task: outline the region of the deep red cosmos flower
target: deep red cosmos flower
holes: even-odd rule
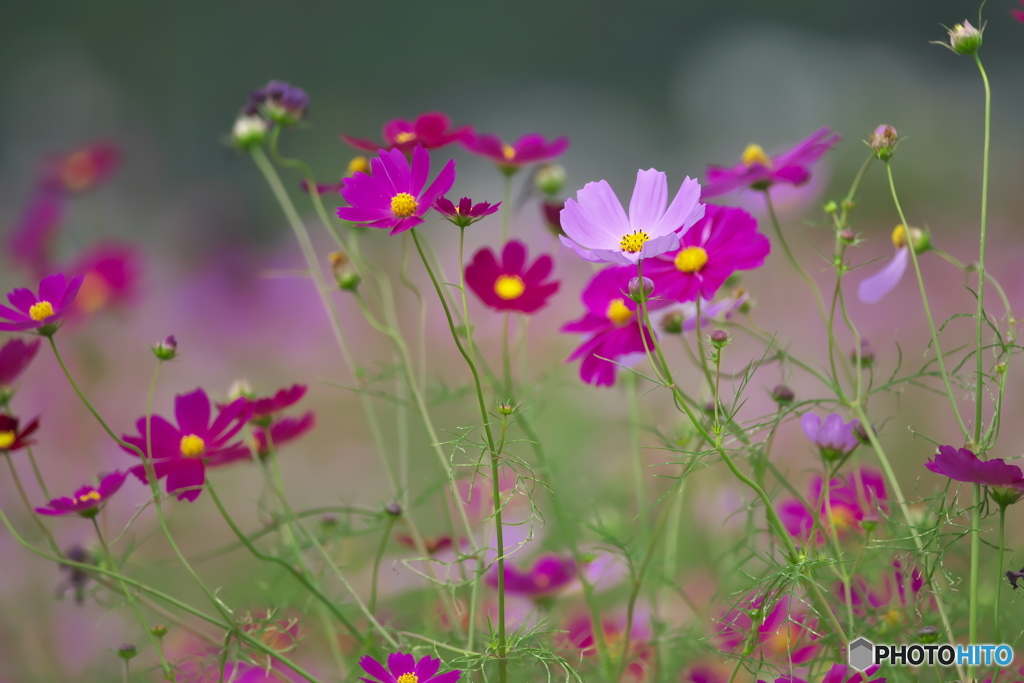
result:
[[[10,452],[22,449],[34,443],[29,437],[39,428],[39,417],[33,420],[21,430],[19,427],[20,423],[19,419],[6,414],[0,413],[0,452]]]
[[[769,157],[759,145],[751,144],[744,150],[739,164],[729,167],[709,165],[702,189],[702,198],[708,198],[724,194],[743,187],[763,190],[779,182],[798,186],[807,182],[811,176],[809,167],[840,140],[839,134],[831,134],[827,127],[823,127],[785,152]]]
[[[14,309],[0,305],[0,317],[8,321],[0,321],[0,331],[24,331],[35,330],[42,334],[52,334],[60,320],[72,305],[83,281],[83,276],[77,276],[68,281],[62,272],[45,278],[39,283],[38,295],[26,288],[17,288],[8,294],[8,298]]]
[[[456,226],[462,228],[467,227],[487,216],[493,214],[499,209],[501,202],[492,205],[487,202],[481,202],[474,204],[471,199],[463,196],[457,205],[445,197],[439,197],[435,203],[435,210]]]
[[[507,593],[521,595],[535,599],[550,596],[567,587],[576,577],[576,565],[572,558],[565,558],[553,553],[548,553],[538,558],[528,570],[523,571],[510,564],[505,564],[504,579],[504,588]],[[496,569],[486,575],[486,582],[493,587],[498,587],[498,575]]]
[[[437,111],[421,115],[411,122],[404,119],[394,119],[387,122],[383,129],[383,144],[362,138],[355,138],[344,134],[340,137],[350,145],[356,148],[372,152],[395,149],[408,153],[418,146],[428,149],[433,149],[447,145],[460,140],[472,129],[468,126],[450,130],[451,120],[444,114]]]
[[[550,255],[541,255],[531,266],[527,264],[528,253],[525,244],[513,239],[504,246],[500,262],[489,248],[479,250],[465,269],[466,283],[484,304],[496,310],[533,313],[543,307],[559,288],[560,281],[546,281],[554,267]]]
[[[60,516],[70,514],[78,514],[85,517],[91,517],[97,514],[103,504],[121,488],[127,476],[126,472],[117,471],[102,476],[98,486],[88,485],[80,488],[70,497],[62,497],[53,499],[44,507],[34,509],[39,514],[53,516]]]
[[[505,143],[496,135],[479,135],[471,132],[462,139],[463,146],[474,153],[494,161],[506,172],[514,172],[524,165],[549,161],[563,154],[569,147],[569,140],[563,136],[549,142],[540,134],[528,134],[521,137],[513,144]]]
[[[296,404],[304,397],[308,389],[306,385],[295,384],[290,387],[278,390],[273,396],[249,398],[252,408],[251,420],[260,421],[273,416]]]
[[[271,446],[276,451],[282,446],[299,438],[315,427],[315,416],[313,412],[308,412],[299,418],[281,418],[270,423],[269,427],[259,427],[254,430],[253,437],[257,455],[263,458],[269,455]]]
[[[945,445],[939,447],[934,459],[925,464],[925,468],[956,481],[984,485],[990,487],[990,492],[997,503],[1004,506],[1015,502],[1024,496],[1024,473],[1018,466],[1009,464],[999,457],[982,461],[971,450]]]

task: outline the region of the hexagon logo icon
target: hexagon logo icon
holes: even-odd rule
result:
[[[859,671],[863,671],[870,667],[873,663],[874,655],[874,644],[862,637],[860,637],[850,643],[848,649],[848,661],[850,666]]]

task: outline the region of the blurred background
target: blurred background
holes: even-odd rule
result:
[[[287,459],[286,486],[310,506],[343,502],[379,508],[390,496],[354,394],[337,386],[351,386],[312,288],[295,274],[302,262],[281,212],[252,164],[223,143],[249,91],[275,78],[304,87],[313,101],[308,124],[283,136],[282,152],[308,160],[322,182],[336,182],[355,153],[337,137],[341,133],[377,140],[384,121],[441,109],[458,124],[513,139],[530,132],[569,137],[567,194],[591,180],[606,179],[627,199],[638,167],[667,171],[672,184],[703,173],[708,163],[732,165],[750,141],[779,152],[824,125],[842,134],[844,141],[817,166],[809,186],[780,196],[782,217],[807,268],[829,282],[819,251],[832,249],[821,202],[842,197],[867,152],[862,142],[879,122],[894,125],[903,138],[893,167],[910,223],[931,230],[933,242],[966,263],[975,259],[981,160],[982,88],[972,61],[928,42],[946,38],[943,26],[977,18],[977,3],[952,0],[841,3],[736,1],[615,3],[602,1],[381,3],[213,3],[185,0],[174,4],[121,2],[20,3],[6,9],[0,32],[0,209],[0,230],[14,227],[30,197],[40,159],[101,139],[118,145],[123,162],[115,176],[68,207],[56,253],[67,263],[95,243],[114,239],[140,247],[139,284],[133,298],[63,330],[57,339],[103,415],[123,432],[139,417],[154,364],[146,347],[169,333],[177,335],[183,358],[165,369],[154,405],[168,412],[175,394],[201,385],[222,398],[234,380],[245,377],[261,395],[299,381],[312,387],[303,408],[316,410],[320,425]],[[539,425],[549,450],[583,478],[565,495],[579,499],[579,512],[628,523],[631,492],[616,483],[628,474],[628,429],[621,390],[584,387],[563,360],[579,339],[556,333],[559,325],[582,314],[577,294],[592,269],[556,245],[533,198],[518,205],[512,229],[536,253],[553,252],[563,290],[530,326],[531,373],[537,382]],[[112,668],[110,651],[126,639],[142,641],[125,611],[53,600],[60,573],[0,532],[0,673],[13,681],[91,681]],[[1009,17],[1010,2],[987,4],[984,59],[994,92],[990,234],[991,268],[1015,304],[1024,292],[1021,179],[1024,175],[1024,27]],[[44,416],[37,453],[52,490],[68,493],[98,471],[132,464],[101,432],[75,400],[45,347],[22,381],[16,407],[23,417]],[[766,268],[745,278],[759,324],[820,366],[824,341],[809,295],[775,256]],[[909,277],[882,305],[851,304],[852,313],[878,352],[879,377],[893,371],[900,348],[919,365],[927,337],[918,297]],[[955,436],[941,401],[919,391],[910,402],[887,396],[875,405],[912,491],[931,447],[912,438],[908,424],[942,442]],[[867,239],[852,258],[859,263],[891,256],[889,233],[898,221],[879,168],[866,178],[851,223]],[[456,157],[460,176],[451,194],[495,202],[501,198],[501,176],[490,163],[453,146],[434,155]],[[922,261],[939,321],[974,304],[961,273],[928,254]],[[197,554],[231,539],[207,499],[175,509],[175,524]],[[713,528],[741,502],[725,473],[711,470],[709,486],[688,513]],[[348,298],[337,299],[359,356],[369,368],[389,363],[390,355]],[[218,480],[248,527],[256,528],[259,472],[242,468]],[[238,604],[261,605],[270,589],[236,581],[238,554],[215,561],[208,576]],[[446,335],[433,335],[429,347],[436,392],[465,383],[463,367]],[[752,384],[751,416],[770,410],[766,389],[783,380],[806,392],[814,386],[771,365]],[[800,479],[813,462],[794,422],[781,431],[776,449]],[[159,573],[169,549],[149,537],[137,541],[153,580],[188,593],[194,587]],[[426,227],[449,274],[458,268],[453,229],[432,220]],[[109,512],[111,529],[122,527],[146,493],[133,481]],[[666,434],[678,427],[664,397],[645,397],[645,421]],[[367,236],[367,251],[381,264],[396,266],[398,243],[381,232]],[[437,423],[452,431],[472,420],[472,407],[453,401],[438,406]],[[9,483],[0,475],[0,502],[30,538],[35,536]],[[345,557],[364,587],[371,538],[344,546]],[[53,526],[62,547],[91,538],[88,524],[74,518]],[[29,272],[5,257],[0,268],[2,290],[33,284]],[[495,349],[501,324],[473,301],[483,346]],[[439,476],[414,419],[409,439],[432,486]],[[496,219],[474,227],[469,247],[498,244]],[[759,353],[755,345],[737,343],[734,370]],[[1016,423],[1004,436],[1005,457],[1018,456]],[[304,215],[312,215],[293,175],[284,175]],[[761,216],[756,196],[727,197]],[[331,245],[310,218],[318,248],[325,256]],[[1006,411],[1021,410],[1020,392],[1011,387]],[[951,327],[950,348],[970,330]],[[651,448],[652,467],[670,458]]]

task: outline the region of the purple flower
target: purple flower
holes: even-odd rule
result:
[[[422,216],[433,206],[436,199],[451,189],[455,179],[455,161],[449,160],[432,184],[424,190],[431,166],[429,154],[422,146],[413,150],[411,167],[405,155],[397,149],[380,152],[378,158],[371,160],[371,174],[357,173],[343,181],[341,193],[350,206],[337,209],[337,214],[341,219],[381,228],[391,228],[392,235],[408,230],[423,222]]]
[[[586,338],[567,360],[569,362],[581,359],[580,376],[585,383],[601,386],[611,386],[615,382],[617,363],[627,365],[645,354],[644,338],[648,348],[653,349],[653,339],[649,330],[637,322],[637,305],[627,294],[629,282],[636,273],[636,268],[629,266],[607,268],[597,273],[583,290],[582,299],[587,311],[582,318],[566,324],[561,328],[562,332],[586,334]],[[656,299],[648,302],[649,310],[666,304]]]
[[[315,426],[315,416],[313,412],[307,412],[300,418],[284,418],[274,421],[267,427],[259,427],[254,430],[253,435],[256,453],[259,457],[264,458],[269,456],[271,445],[276,452],[282,446],[303,436]]]
[[[43,187],[36,191],[23,211],[21,216],[11,231],[7,241],[9,251],[14,264],[28,266],[37,274],[46,273],[51,267],[50,249],[63,221],[67,199],[63,191]]]
[[[484,248],[478,251],[465,269],[466,284],[486,306],[501,311],[515,311],[531,314],[543,307],[559,288],[560,281],[547,281],[554,263],[549,255],[541,255],[531,266],[527,264],[528,253],[525,244],[516,240],[507,242],[502,251],[500,262],[489,248]]]
[[[576,577],[576,564],[571,558],[564,558],[556,554],[551,553],[540,556],[529,570],[522,571],[506,563],[504,574],[504,587],[506,592],[534,598],[543,598],[558,592],[570,584]],[[492,587],[498,587],[498,575],[496,570],[487,574],[486,581]]]
[[[59,516],[76,513],[84,517],[93,517],[98,513],[102,505],[121,488],[127,476],[126,472],[116,471],[102,476],[98,486],[85,486],[77,490],[72,497],[55,498],[49,502],[47,507],[40,507],[34,510],[39,514],[53,516]]]
[[[147,449],[147,426],[145,416],[137,421],[138,436],[125,435],[122,440],[150,457],[157,479],[166,478],[166,489],[169,495],[176,493],[179,500],[193,501],[199,496],[201,487],[205,480],[205,466],[220,466],[239,460],[252,458],[249,449],[240,442],[229,443],[249,420],[252,409],[248,399],[241,397],[226,406],[218,406],[216,417],[211,421],[212,406],[207,394],[200,388],[190,393],[178,395],[175,400],[176,427],[161,416],[153,416],[150,420],[150,436],[152,452]],[[147,464],[134,466],[128,471],[148,484]],[[138,457],[136,450],[123,447],[125,451]]]
[[[930,240],[927,234],[916,228],[911,228],[908,236],[907,231],[903,225],[897,225],[890,236],[896,250],[893,259],[880,271],[862,281],[858,287],[858,298],[865,303],[875,303],[879,301],[896,287],[905,272],[911,257],[910,250],[912,245],[918,255],[930,248]]]
[[[759,145],[751,144],[743,151],[740,163],[732,167],[709,165],[702,196],[706,198],[721,195],[742,187],[763,190],[778,182],[799,186],[811,179],[809,167],[841,139],[839,135],[832,135],[827,127],[823,127],[788,150],[770,158]]]
[[[249,399],[252,409],[251,421],[261,421],[283,411],[299,402],[307,392],[307,386],[295,384],[288,388],[278,390],[273,396],[253,398]]]
[[[445,197],[439,197],[435,203],[435,210],[456,226],[462,228],[467,227],[487,216],[496,212],[500,206],[501,201],[493,205],[487,202],[481,202],[474,205],[469,198],[463,197],[457,206]]]
[[[250,93],[247,106],[244,111],[247,115],[263,114],[268,118],[281,125],[291,125],[305,118],[308,112],[309,104],[309,98],[306,92],[300,88],[283,81],[270,81],[266,85],[255,90]]]
[[[64,274],[58,273],[44,278],[39,285],[38,296],[26,288],[17,288],[8,294],[8,299],[14,308],[9,308],[0,304],[0,317],[10,322],[0,322],[0,331],[21,331],[36,330],[41,334],[52,334],[56,329],[56,325],[72,305],[83,281],[83,276],[79,275],[68,282]]]
[[[444,114],[436,111],[418,116],[413,122],[403,119],[394,119],[387,122],[383,129],[384,143],[373,142],[367,139],[351,137],[343,134],[341,138],[346,142],[356,148],[372,152],[395,149],[408,153],[418,146],[428,150],[444,146],[460,140],[472,130],[467,126],[450,131],[451,120]]]
[[[938,453],[924,466],[931,471],[957,481],[989,486],[994,500],[1002,506],[1014,503],[1024,495],[1024,474],[1019,466],[1008,464],[1000,457],[982,461],[970,450],[946,445],[938,447]]]
[[[0,388],[10,386],[22,373],[37,353],[41,343],[38,339],[27,343],[20,339],[10,339],[0,350]]]
[[[36,418],[22,429],[19,428],[20,423],[19,419],[6,414],[0,413],[0,452],[11,452],[22,449],[34,443],[29,437],[39,428],[39,418]]]
[[[563,154],[570,147],[567,137],[560,137],[548,143],[541,134],[528,134],[521,137],[513,144],[503,142],[497,135],[477,135],[471,132],[462,139],[463,146],[470,151],[495,162],[507,173],[513,173],[526,164],[549,161]]]
[[[441,663],[440,659],[424,656],[417,661],[411,654],[398,652],[388,655],[386,668],[371,656],[364,656],[359,661],[360,666],[371,678],[359,678],[366,683],[455,683],[461,676],[461,670],[455,670],[436,675]]]
[[[855,419],[848,423],[843,421],[841,416],[834,413],[827,416],[823,422],[817,415],[810,413],[805,413],[801,418],[800,424],[805,434],[819,449],[823,458],[827,461],[833,462],[838,460],[855,450],[859,443],[855,431],[859,425],[859,421]]]
[[[757,221],[743,209],[706,204],[703,218],[698,221],[681,237],[679,249],[644,262],[644,274],[655,280],[655,290],[659,297],[682,302],[695,300],[699,297],[710,300],[730,276],[737,270],[749,270],[762,266],[770,250],[769,239],[757,231]]]
[[[678,248],[681,236],[704,215],[704,205],[700,204],[701,185],[687,176],[667,210],[668,187],[666,174],[650,169],[638,171],[628,218],[610,185],[604,180],[589,183],[577,192],[577,200],[568,199],[560,216],[564,235],[559,239],[586,261],[635,265],[640,259],[653,257]]]

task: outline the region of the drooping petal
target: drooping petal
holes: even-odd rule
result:
[[[865,303],[875,303],[879,301],[895,288],[905,272],[910,255],[909,247],[900,247],[896,252],[892,260],[880,271],[862,281],[858,288],[858,298]]]

